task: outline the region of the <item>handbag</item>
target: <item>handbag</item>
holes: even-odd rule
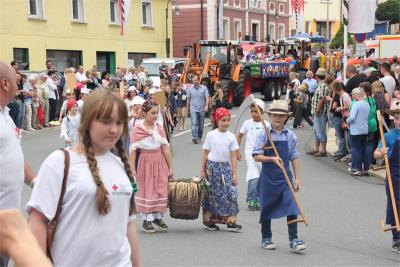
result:
[[[61,192],[57,207],[57,209],[54,218],[48,223],[47,230],[47,242],[46,251],[47,255],[52,262],[53,262],[51,255],[51,249],[55,234],[58,222],[58,219],[60,215],[62,208],[62,204],[64,196],[66,189],[66,185],[68,176],[70,161],[70,156],[68,151],[64,149],[60,149],[63,151],[64,155],[64,174],[62,184]]]

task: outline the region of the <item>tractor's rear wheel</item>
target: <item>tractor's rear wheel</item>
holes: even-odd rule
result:
[[[231,80],[223,79],[222,81],[221,79],[221,84],[223,92],[223,104],[226,108],[231,109],[233,106],[233,85]]]
[[[233,101],[235,106],[240,106],[241,104],[247,96],[251,94],[251,79],[249,71],[245,69],[240,72],[240,74],[239,79],[235,87]]]
[[[275,93],[274,82],[271,80],[266,80],[264,86],[264,93],[265,101],[270,101],[275,99]]]

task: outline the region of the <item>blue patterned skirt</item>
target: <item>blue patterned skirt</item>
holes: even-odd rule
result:
[[[202,204],[203,208],[203,212],[209,211],[213,214],[213,218],[212,218],[215,223],[226,223],[228,218],[228,217],[237,215],[239,211],[238,202],[238,192],[237,187],[233,185],[232,173],[231,168],[229,162],[219,162],[207,161],[206,166],[206,171],[210,185],[211,192],[206,195]]]

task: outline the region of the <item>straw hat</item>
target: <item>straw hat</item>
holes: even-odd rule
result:
[[[316,76],[326,76],[326,72],[324,68],[318,68],[317,73],[316,71]]]
[[[299,90],[304,92],[308,90],[308,85],[306,84],[302,84],[299,86]]]
[[[277,114],[288,115],[290,114],[288,104],[289,103],[285,100],[274,100],[269,106],[269,110],[266,112],[269,114]]]
[[[386,110],[386,113],[390,115],[391,116],[392,116],[397,113],[400,113],[400,102],[396,103],[396,104],[394,109]]]

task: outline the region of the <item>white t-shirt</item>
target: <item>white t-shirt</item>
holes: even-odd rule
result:
[[[246,136],[245,154],[248,155],[252,156],[252,154],[258,136],[260,132],[265,131],[261,122],[256,122],[252,119],[247,119],[243,124],[239,132]],[[270,123],[266,120],[264,121],[267,127],[270,127]]]
[[[247,119],[243,124],[240,130],[241,134],[245,135],[246,139],[245,152],[245,156],[247,167],[246,180],[248,181],[255,178],[259,177],[262,165],[262,164],[254,161],[252,154],[258,135],[264,130],[263,126],[261,122],[256,122],[252,119]],[[269,128],[271,124],[267,121],[264,121],[267,127]]]
[[[238,150],[239,148],[235,135],[229,131],[221,132],[217,129],[216,129],[209,132],[206,137],[203,147],[204,150],[208,150],[210,151],[208,155],[208,160],[216,162],[230,162],[230,152]]]
[[[77,102],[78,107],[78,111],[81,115],[82,112],[84,101],[83,99],[79,99]]]
[[[111,210],[106,216],[102,215],[98,212],[96,202],[96,192],[97,188],[90,170],[85,156],[74,152],[70,151],[70,166],[66,189],[53,245],[51,251],[55,266],[59,267],[86,266],[116,266],[131,267],[131,250],[127,235],[128,224],[130,221],[129,214],[130,200],[132,192],[132,187],[120,159],[110,152],[96,157],[99,173],[108,192],[108,196],[111,203]],[[33,208],[39,211],[49,220],[54,218],[61,191],[64,167],[64,155],[62,151],[55,151],[46,158],[39,171],[38,178],[27,206],[28,212]]]
[[[88,79],[85,73],[83,73],[77,72],[76,74],[76,78],[78,82],[82,82],[83,81],[88,80]]]
[[[396,83],[394,79],[391,75],[387,75],[380,79],[380,80],[383,84],[387,93],[392,97],[396,86]]]
[[[20,144],[20,139],[21,137],[20,132],[9,115],[9,107],[0,108],[0,210],[5,209],[14,208],[19,209],[20,207],[21,196],[24,179],[24,158]]]

